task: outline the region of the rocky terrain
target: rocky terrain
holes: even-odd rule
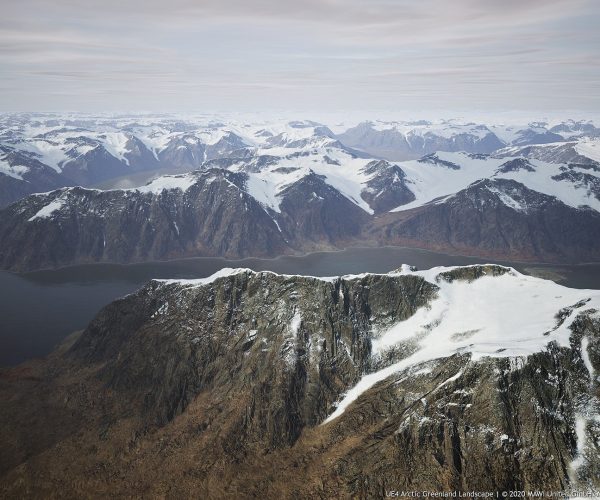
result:
[[[221,122],[204,118],[184,121],[165,116],[106,118],[90,117],[51,119],[44,115],[2,115],[0,121],[0,196],[10,205],[0,211],[0,268],[21,271],[93,262],[125,263],[199,256],[219,256],[228,258],[265,257],[338,249],[354,245],[400,245],[433,249],[451,253],[530,261],[581,263],[600,260],[600,149],[597,130],[591,123],[567,121],[554,125],[535,123],[523,127],[451,122],[368,122],[357,126],[375,136],[391,134],[411,143],[418,159],[395,162],[378,158],[353,128],[341,132],[312,121]],[[88,187],[115,177],[134,187],[103,190]]]
[[[545,159],[549,154],[537,146],[553,143],[555,149],[572,150],[578,143],[596,139],[600,136],[598,129],[590,122],[568,120],[553,124],[535,122],[521,125],[505,125],[479,124],[450,120],[406,122],[364,122],[357,124],[337,124],[334,131],[326,125],[308,120],[298,121],[272,120],[259,118],[243,120],[211,116],[183,117],[168,115],[122,115],[118,116],[74,114],[17,113],[0,115],[0,208],[34,192],[43,192],[64,186],[94,187],[112,179],[153,172],[172,173],[186,172],[199,168],[208,160],[223,158],[245,158],[265,154],[284,156],[288,153],[327,145],[359,156],[400,160],[416,159],[435,152],[493,153],[522,150],[522,154]],[[551,154],[565,163],[570,162],[575,155],[563,152]]]
[[[568,491],[600,488],[598,373],[600,366],[600,291],[572,290],[498,266],[475,266],[419,272],[405,267],[387,275],[364,275],[322,279],[242,270],[225,270],[207,279],[184,281],[152,281],[140,290],[105,307],[82,333],[74,335],[48,359],[0,371],[0,444],[0,492],[5,498],[116,496],[185,497],[374,498],[393,490],[474,491],[535,490]]]
[[[379,219],[370,230],[373,237],[389,244],[412,246],[426,246],[433,249],[446,250],[467,254],[474,253],[481,255],[520,260],[537,259],[541,261],[590,262],[596,261],[600,255],[597,251],[600,240],[600,213],[591,209],[579,210],[569,206],[552,197],[532,190],[512,179],[485,179],[474,183],[454,195],[405,212],[398,212]]]
[[[140,188],[103,191],[76,187],[30,196],[0,211],[0,268],[20,271],[96,262],[128,263],[198,256],[220,256],[228,258],[265,257],[337,249],[354,245],[395,245],[427,248],[446,252],[509,259],[572,263],[600,261],[600,180],[595,169],[577,165],[545,167],[527,160],[453,158],[457,163],[434,156],[401,167],[386,161],[351,160],[358,164],[346,167],[358,182],[350,183],[338,176],[339,165],[312,163],[319,155],[304,156],[305,167],[293,157],[283,161],[260,157],[251,161],[231,159],[207,162],[204,168],[188,174],[161,177]],[[543,182],[548,194],[529,188],[525,183],[538,187]],[[469,182],[482,176],[486,168],[490,176]],[[455,189],[455,194],[436,196]]]

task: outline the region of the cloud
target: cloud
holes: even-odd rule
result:
[[[114,109],[127,103],[145,109],[144,102],[169,106],[212,106],[221,108],[285,106],[286,102],[316,109],[341,109],[357,105],[400,109],[424,105],[411,97],[415,96],[431,107],[469,107],[471,102],[492,109],[565,107],[598,108],[597,83],[599,79],[600,35],[596,27],[600,20],[600,4],[592,0],[418,0],[255,0],[251,2],[239,0],[144,0],[88,2],[81,0],[23,0],[4,6],[0,26],[0,63],[4,77],[1,83],[0,109],[17,109],[32,106],[82,108],[91,106]]]

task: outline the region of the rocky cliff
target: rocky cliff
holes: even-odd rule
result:
[[[0,211],[0,268],[20,271],[96,262],[127,263],[197,256],[219,256],[227,258],[264,257],[373,244],[414,246],[455,253],[508,259],[574,263],[600,261],[600,212],[588,206],[573,207],[552,196],[532,190],[514,179],[492,178],[479,180],[454,194],[437,199],[416,208],[389,212],[390,207],[408,204],[415,198],[403,170],[384,161],[369,163],[365,171],[370,177],[364,188],[353,196],[333,187],[324,176],[311,171],[292,179],[273,196],[263,175],[223,169],[210,161],[206,169],[187,174],[161,177],[141,188],[105,191],[76,188],[68,188],[28,197]],[[597,203],[598,178],[577,169],[564,169],[551,182],[585,188]]]
[[[191,177],[175,176],[167,178],[173,185],[163,189],[163,185],[152,187],[146,190],[104,191],[75,188],[65,189],[27,199],[8,208],[1,223],[0,237],[5,243],[0,251],[0,259],[7,268],[26,269],[66,265],[76,262],[132,262],[190,255],[215,255],[227,257],[256,256],[271,256],[286,252],[287,246],[280,231],[273,220],[258,202],[243,191],[244,175],[216,169],[201,172]],[[184,190],[172,187],[184,182],[188,188]],[[21,241],[20,245],[5,244],[9,241]],[[24,220],[27,224],[20,224],[17,220]]]
[[[10,174],[0,171],[0,209],[30,194],[41,191],[48,191],[73,184],[73,182],[66,181],[53,169],[37,160],[26,155],[18,151],[0,145],[0,163],[7,165],[10,170]]]
[[[323,279],[238,270],[223,271],[210,278],[190,281],[156,281],[104,308],[81,335],[71,339],[49,359],[0,372],[1,426],[0,490],[5,497],[74,496],[226,497],[333,498],[345,497],[378,498],[393,490],[490,491],[537,489],[564,491],[600,488],[598,373],[600,366],[600,292],[569,289],[495,265],[416,272],[405,267],[388,275],[365,275]]]
[[[574,208],[563,203],[554,197],[534,191],[512,179],[485,179],[474,183],[453,195],[436,200],[419,208],[403,212],[386,214],[368,229],[367,233],[386,243],[423,246],[439,250],[509,259],[572,262],[589,262],[598,260],[600,237],[600,213],[592,209]]]

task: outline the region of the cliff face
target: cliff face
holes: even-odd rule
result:
[[[57,494],[68,491],[74,495],[121,495],[226,497],[231,495],[281,497],[378,497],[391,490],[490,490],[599,488],[598,371],[600,367],[600,292],[571,290],[495,266],[477,266],[421,273],[404,270],[391,274],[322,279],[231,269],[209,279],[189,281],[153,281],[139,291],[104,308],[81,335],[45,361],[1,372],[0,386],[4,410],[0,415],[0,440],[4,450],[0,464],[0,490],[7,497]],[[493,292],[513,290],[514,303],[502,304]]]
[[[486,179],[472,184],[468,188],[453,195],[413,210],[396,214],[386,214],[374,227],[367,229],[367,233],[387,243],[408,244],[420,244],[432,248],[479,255],[529,260],[575,262],[597,261],[600,238],[600,213],[590,209],[577,209],[566,205],[555,198],[532,190],[517,181],[505,179]]]
[[[48,191],[73,184],[72,182],[63,180],[58,173],[50,167],[33,158],[27,156],[22,153],[4,147],[0,145],[0,160],[18,173],[11,175],[0,171],[0,208],[3,208],[20,199],[32,193],[43,191]]]
[[[21,270],[67,265],[76,262],[131,262],[163,259],[189,255],[216,255],[225,257],[270,256],[285,253],[287,246],[276,224],[257,201],[242,191],[243,175],[220,170],[209,170],[196,176],[188,190],[170,189],[151,191],[102,191],[73,188],[36,196],[20,202],[8,208],[0,224],[0,237],[4,242],[0,251],[0,261],[3,267]],[[174,177],[174,182],[183,178]]]
[[[362,228],[369,220],[368,214],[328,184],[319,176],[313,173],[286,187],[281,194],[281,213],[277,218],[288,242],[292,248],[310,251],[316,249],[335,248],[337,244],[355,240],[359,237]]]
[[[397,203],[408,203],[415,197],[408,189],[402,169],[384,162],[371,165],[373,176],[360,196],[372,206],[373,215],[313,172],[283,187],[277,196],[278,206],[270,207],[259,201],[249,186],[249,174],[215,167],[178,176],[163,177],[140,189],[103,191],[80,188],[68,188],[26,198],[4,209],[0,215],[0,268],[19,271],[95,262],[127,263],[197,256],[219,256],[227,258],[266,257],[374,243],[423,247],[437,250],[507,259],[571,262],[587,262],[600,260],[600,213],[590,208],[574,208],[551,196],[534,191],[512,179],[487,179],[475,182],[457,193],[413,209],[397,212],[384,212]]]

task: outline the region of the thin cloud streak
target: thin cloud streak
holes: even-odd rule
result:
[[[159,0],[91,3],[75,0],[58,0],[51,4],[37,0],[25,0],[7,5],[0,21],[0,65],[2,69],[0,110],[118,109],[197,110],[230,111],[298,106],[304,109],[423,109],[469,109],[474,105],[489,109],[576,109],[598,111],[600,107],[597,85],[600,75],[600,35],[595,27],[600,23],[600,4],[592,0],[458,0],[450,3],[444,0],[308,0],[301,2],[286,0],[202,0],[172,0],[167,6]]]

